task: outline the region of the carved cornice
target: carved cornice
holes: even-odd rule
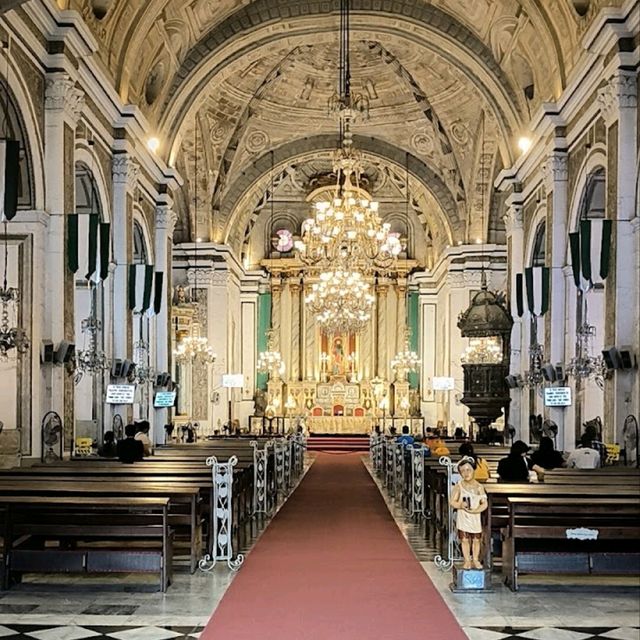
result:
[[[49,111],[55,111],[62,112],[75,126],[80,116],[85,103],[84,92],[80,89],[76,88],[75,83],[67,74],[53,74],[46,77],[45,98],[45,109]]]
[[[210,268],[206,269],[200,268],[191,268],[187,270],[187,281],[189,285],[206,286],[216,286],[227,285],[229,280],[229,272],[225,270],[215,270]]]
[[[524,215],[523,213],[524,209],[522,204],[510,204],[503,218],[507,236],[512,236],[514,232],[522,230],[524,225]]]
[[[112,160],[112,171],[114,184],[125,184],[129,190],[133,190],[137,185],[140,168],[138,164],[132,160],[131,156],[127,154],[116,154]]]
[[[554,185],[559,182],[568,182],[568,157],[566,153],[561,152],[557,152],[549,155],[543,167],[543,173],[546,191],[549,192],[554,190]]]
[[[166,230],[168,236],[172,237],[177,221],[178,217],[177,213],[173,209],[173,208],[167,205],[157,205],[155,211],[155,225],[157,230]]]
[[[598,101],[601,113],[606,124],[609,128],[619,117],[620,109],[636,108],[637,104],[637,82],[636,75],[632,73],[619,72],[609,80],[607,84],[598,91]]]
[[[449,271],[447,275],[447,285],[453,288],[480,288],[482,281],[481,271],[476,270],[471,271]]]

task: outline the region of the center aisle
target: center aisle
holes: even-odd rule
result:
[[[277,515],[246,560],[202,634],[200,640],[217,640],[221,638],[275,640],[361,640],[377,639],[466,640],[465,635],[398,530],[378,490],[362,462],[359,454],[338,455],[320,454],[300,485]]]

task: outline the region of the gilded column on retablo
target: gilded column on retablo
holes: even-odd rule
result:
[[[298,276],[290,279],[291,305],[291,325],[290,329],[291,333],[291,370],[289,379],[296,381],[300,378],[300,336],[301,332],[300,315],[300,296],[301,288]]]

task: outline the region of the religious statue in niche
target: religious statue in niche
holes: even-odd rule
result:
[[[487,509],[487,498],[483,487],[475,478],[476,461],[472,457],[465,456],[459,462],[457,466],[461,479],[454,487],[451,500],[451,507],[456,510],[456,526],[461,545],[464,562],[463,569],[483,569],[480,559],[481,555],[482,533],[481,513]]]
[[[344,346],[342,337],[338,336],[333,338],[331,356],[331,372],[333,376],[346,374],[346,360],[344,350]]]
[[[321,352],[320,359],[322,371],[327,373],[329,378],[341,377],[343,378],[348,377],[351,372],[351,368],[355,366],[356,352],[356,340],[355,335],[349,334],[337,334],[329,336],[323,334],[321,342]]]

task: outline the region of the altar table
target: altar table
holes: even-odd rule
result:
[[[307,426],[310,433],[329,434],[367,434],[371,431],[374,418],[370,417],[336,416],[311,416],[306,419]]]

